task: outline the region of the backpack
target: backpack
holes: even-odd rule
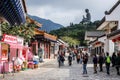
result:
[[[108,63],[112,62],[111,61],[109,56],[107,56],[106,61]]]

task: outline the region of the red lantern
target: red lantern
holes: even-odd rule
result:
[[[112,39],[113,42],[116,42],[116,39]]]
[[[120,41],[120,37],[118,37],[117,40]]]

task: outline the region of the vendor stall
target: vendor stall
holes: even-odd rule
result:
[[[11,55],[5,54],[8,53],[8,50],[5,49],[0,52],[5,53],[1,55],[3,55],[3,56],[2,60],[6,60],[8,57],[9,60],[7,64],[6,62],[6,65],[9,65],[9,63],[14,62],[19,62],[19,63],[27,61],[27,52],[28,48],[24,46],[23,47],[23,43],[24,39],[20,37],[16,36],[9,35],[5,34],[3,34],[2,42],[3,42],[7,44],[9,44],[10,48],[9,46],[10,51],[9,54]],[[14,68],[19,68],[19,71],[22,65],[22,64],[17,65],[19,64],[14,64]],[[25,52],[22,51],[25,50]],[[10,68],[5,68],[8,69]],[[20,67],[17,67],[18,66]]]

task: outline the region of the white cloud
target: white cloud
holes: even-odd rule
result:
[[[61,24],[65,26],[69,25],[70,22],[77,23],[79,23],[81,21],[82,17],[82,15],[86,15],[85,14],[84,10],[87,8],[89,9],[92,17],[93,22],[95,20],[101,20],[104,15],[104,11],[108,10],[114,5],[117,0],[27,0],[27,4],[28,14],[31,14],[42,18],[49,19],[57,23]]]

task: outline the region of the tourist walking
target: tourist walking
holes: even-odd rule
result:
[[[120,67],[120,51],[117,55],[116,59],[115,60],[115,64],[117,72],[117,75],[120,75],[119,69]]]
[[[93,60],[94,68],[94,74],[97,73],[97,66],[98,60],[96,54],[93,56]]]
[[[112,67],[116,66],[115,65],[115,61],[116,57],[115,51],[112,56]]]
[[[103,70],[104,58],[102,53],[101,55],[100,53],[98,60],[100,71],[101,73]]]
[[[77,62],[79,65],[80,61],[80,54],[78,54],[77,57]]]
[[[59,68],[62,64],[62,58],[61,51],[59,49],[57,58],[58,62],[58,63]]]
[[[107,51],[105,61],[107,74],[110,75],[110,67],[111,59],[108,52]]]
[[[70,53],[68,57],[68,63],[70,67],[72,64],[72,54]]]
[[[87,74],[87,66],[88,58],[87,54],[84,55],[83,53],[83,74]]]

